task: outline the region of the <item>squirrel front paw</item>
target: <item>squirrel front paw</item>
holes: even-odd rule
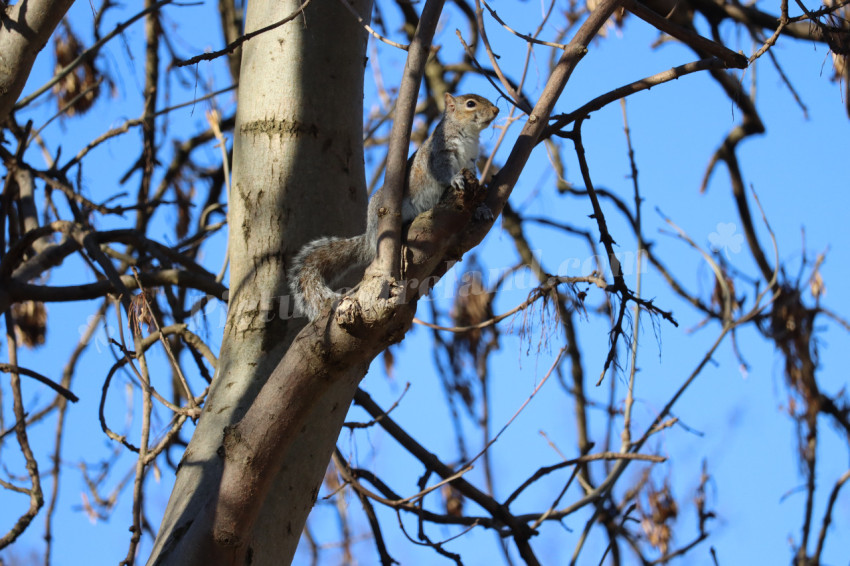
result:
[[[452,178],[450,183],[452,187],[459,191],[465,191],[465,181],[463,171],[459,172]]]

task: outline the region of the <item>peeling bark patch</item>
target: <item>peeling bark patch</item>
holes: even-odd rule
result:
[[[247,219],[251,217],[251,211],[248,211],[248,214],[246,214],[241,227],[243,239],[245,242],[250,241],[251,231],[251,224]],[[239,196],[240,200],[246,204],[250,202],[248,193],[242,185],[241,183],[236,183],[233,188]]]
[[[293,138],[302,137],[306,135],[311,137],[318,138],[319,134],[319,128],[314,124],[306,123],[295,120],[280,119],[280,120],[268,119],[247,122],[241,125],[240,129],[242,134],[267,134],[269,137],[276,136],[283,138]]]
[[[229,448],[238,446],[241,441],[241,433],[235,425],[225,426],[223,430],[223,442],[219,449],[223,449],[224,453],[227,454]]]

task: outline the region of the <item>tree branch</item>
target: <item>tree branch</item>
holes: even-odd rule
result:
[[[377,252],[374,262],[367,271],[392,279],[400,278],[400,245],[402,201],[406,180],[408,147],[417,98],[432,40],[445,0],[427,0],[413,38],[410,44],[394,113],[394,120],[390,136],[384,185],[377,195],[378,229]]]

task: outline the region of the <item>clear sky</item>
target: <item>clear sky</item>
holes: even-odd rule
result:
[[[805,497],[781,356],[749,326],[736,339],[748,369],[743,369],[728,339],[672,411],[686,427],[674,427],[654,437],[646,449],[670,458],[651,472],[657,485],[667,477],[680,506],[681,545],[694,531],[695,512],[692,500],[704,460],[713,478],[708,485],[708,505],[718,517],[709,523],[710,538],[679,563],[712,565],[708,547],[715,547],[720,565],[790,563],[789,537],[799,541]],[[781,64],[808,110],[805,116],[766,56],[741,77],[746,85],[755,80],[757,102],[768,133],[746,140],[738,152],[747,185],[757,193],[777,238],[779,257],[793,279],[803,260],[827,252],[821,271],[828,292],[822,302],[834,312],[850,317],[850,299],[838,290],[848,271],[846,153],[850,130],[841,88],[831,81],[831,60],[825,46],[785,40],[775,50]],[[718,167],[704,195],[698,190],[711,154],[742,117],[707,74],[688,76],[629,98],[627,108],[644,204],[644,234],[689,290],[708,300],[714,283],[708,263],[667,229],[660,212],[674,221],[700,246],[719,245],[726,261],[746,277],[758,273],[746,248],[737,245],[741,231],[724,166]],[[132,472],[134,459],[102,433],[96,414],[103,380],[114,359],[102,328],[81,360],[72,389],[81,400],[69,410],[53,555],[54,565],[115,564],[124,557],[129,539]],[[702,357],[721,330],[715,322],[700,328],[701,316],[670,292],[663,280],[651,269],[642,280],[642,294],[676,315],[680,327],[642,316],[635,411],[636,430],[641,432]],[[380,357],[362,384],[384,408],[395,402],[408,382],[410,387],[393,417],[446,463],[457,458],[450,418],[433,360],[431,331],[416,326],[394,351],[395,370],[387,377]],[[549,440],[569,458],[577,454],[573,402],[554,378],[549,380],[489,453],[500,478],[495,495],[502,499],[539,467],[560,461]],[[689,50],[673,42],[649,51],[656,32],[633,16],[611,38],[594,43],[569,83],[556,111],[566,112],[615,87],[696,59]],[[141,114],[143,27],[137,23],[97,59],[116,81],[89,116],[51,123],[44,131],[45,140],[61,140],[65,159],[101,133]],[[500,349],[491,359],[493,431],[508,421],[546,375],[562,343],[556,326],[535,324],[527,337],[521,317],[503,322]],[[614,104],[593,114],[582,130],[593,181],[633,204],[621,107]],[[512,205],[526,216],[541,216],[596,232],[587,199],[558,195],[546,153],[538,147],[512,196]],[[339,448],[361,466],[393,477],[393,488],[405,495],[415,493],[421,467],[378,429],[340,437]],[[21,354],[20,365],[57,377],[96,306],[92,304],[49,304],[47,345]],[[83,186],[95,202],[134,188],[115,185],[137,154],[138,131],[104,144],[82,172]],[[211,1],[198,6],[166,7],[164,25],[178,52],[184,57],[222,46]],[[609,374],[601,387],[592,387],[607,352],[609,324],[594,312],[577,321],[590,398],[604,408],[611,378],[620,381],[617,396],[621,406],[626,373]],[[526,231],[547,270],[585,276],[593,256],[582,241],[530,223]],[[845,358],[849,335],[836,324],[820,317],[818,348],[822,386],[829,395],[848,386]],[[847,438],[823,421],[817,475],[819,486],[814,515],[819,529],[829,490],[848,465]],[[588,515],[584,512],[544,526],[532,543],[544,564],[567,564]],[[450,563],[430,550],[413,546],[398,529],[395,515],[378,508],[391,555],[405,565]],[[474,566],[503,562],[492,532],[477,529],[446,546]],[[115,430],[138,436],[139,421],[126,421],[127,405],[138,406],[140,395],[120,373],[108,397],[107,418]],[[498,223],[475,253],[490,275],[512,267],[518,259],[510,239]],[[85,462],[92,477],[103,459],[113,462],[100,494],[117,489],[117,505],[109,517],[95,518],[84,510],[91,496],[80,468]],[[837,500],[823,564],[847,564],[846,533],[850,527],[850,496],[845,490]],[[147,478],[146,514],[155,530],[174,480],[171,468]],[[500,46],[502,67],[515,75],[521,67],[526,47],[487,19],[491,41]],[[568,476],[568,471],[533,489],[511,509],[544,510]],[[321,542],[333,542],[339,535],[332,505],[321,498],[310,525]],[[218,350],[224,318],[224,308],[213,303],[194,328]],[[205,130],[206,102],[170,114],[167,129]],[[498,12],[520,30],[533,29],[539,16],[539,3],[525,2],[516,11],[506,2]],[[611,232],[625,255],[638,249],[623,220],[609,202],[603,203]],[[524,301],[533,286],[527,271],[499,298],[494,311],[504,312]],[[29,430],[41,467],[48,470],[55,420]],[[540,49],[532,60],[525,92],[534,100],[545,83],[548,53]],[[44,511],[10,551],[19,558],[42,546]],[[382,45],[376,52],[385,81],[395,84],[403,64],[402,55]],[[0,531],[8,529],[26,505],[24,498],[2,491]],[[90,281],[92,276],[78,259],[54,272],[51,284]],[[88,40],[93,6],[78,1],[69,12],[75,31]],[[452,5],[435,40],[447,54],[458,51]],[[199,83],[228,86],[223,61],[198,65]],[[594,528],[579,563],[597,564],[608,541]],[[160,213],[149,236],[172,243],[175,211]],[[217,273],[225,243],[221,236],[204,247],[203,265]],[[196,83],[173,84],[164,106],[187,101],[198,93]],[[25,93],[46,82],[54,63],[45,49]],[[39,408],[52,397],[42,386],[24,381],[26,406]],[[434,292],[441,308],[448,311],[457,267]],[[20,456],[8,438],[1,454],[5,468],[20,474]],[[582,186],[574,153],[564,144],[567,181]],[[461,88],[496,100],[499,96],[485,81],[469,79]],[[363,538],[356,546],[361,565],[376,563],[373,541]],[[23,115],[40,127],[55,108],[51,101]],[[371,67],[366,69],[366,113],[375,99]],[[11,425],[10,394],[3,381],[3,426]],[[603,430],[606,415],[601,407],[590,411],[593,430]],[[634,483],[646,466],[634,465],[617,493]],[[225,116],[236,107],[231,93],[216,99]],[[504,159],[522,124],[516,124],[496,159]],[[601,290],[591,290],[586,301],[590,311],[601,303]],[[398,29],[397,15],[387,8],[387,30]],[[164,354],[156,352],[154,365],[167,375]],[[493,148],[498,134],[484,132],[483,145]],[[459,531],[433,529],[434,538],[447,538]],[[737,288],[752,307],[753,287]],[[757,225],[763,245],[770,251],[767,229]],[[309,556],[302,548],[294,563],[309,564]],[[363,411],[352,409],[350,420],[368,420]],[[139,552],[146,558],[152,541],[146,536]],[[417,523],[406,517],[406,531],[414,537]],[[739,39],[736,49],[754,50],[748,39]],[[482,465],[467,477],[483,483]],[[502,119],[510,112],[506,100],[498,99]],[[120,221],[109,219],[100,228],[125,227]],[[359,513],[359,502],[349,497],[351,513]],[[577,500],[578,492],[571,488],[563,501]],[[625,565],[634,563],[629,550],[623,547]],[[621,365],[628,371],[626,350],[620,350]],[[634,289],[636,275],[627,271],[626,281]],[[204,149],[214,164],[219,150]],[[431,318],[423,301],[419,317]],[[477,435],[469,440],[474,453],[479,445]],[[160,420],[154,428],[161,433],[168,424]]]

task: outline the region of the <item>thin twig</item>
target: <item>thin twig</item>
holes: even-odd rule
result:
[[[377,33],[365,20],[361,15],[357,13],[351,5],[345,0],[338,0],[357,20],[360,24],[367,32],[378,40],[387,44],[405,51],[409,51],[409,45],[407,45],[395,42]]]
[[[509,26],[498,15],[487,3],[486,0],[481,0],[482,3],[489,12],[492,17],[508,31],[518,37],[523,39],[529,43],[551,47],[563,50],[568,46],[565,44],[556,43],[540,40],[535,37],[520,33]]]
[[[540,138],[541,142],[554,135],[562,128],[577,120],[585,117],[591,113],[598,110],[611,103],[623,98],[690,74],[705,70],[724,68],[724,62],[720,59],[713,56],[666,70],[615,89],[597,97],[568,114],[556,116],[556,120],[546,128]]]
[[[30,489],[21,489],[16,491],[29,495],[29,507],[18,519],[5,535],[0,538],[0,548],[4,548],[16,540],[27,528],[43,505],[43,495],[37,461],[30,446],[25,422],[26,417],[22,395],[20,377],[17,371],[11,371],[11,377],[10,384],[13,396],[13,413],[16,421],[15,432],[21,452],[24,457],[25,465],[31,484]],[[18,363],[17,356],[18,347],[11,310],[7,309],[4,315],[5,319],[8,359],[11,367],[17,367]],[[9,487],[7,482],[3,482],[4,486]]]
[[[144,117],[128,120],[123,125],[108,131],[90,142],[71,159],[58,170],[65,173],[93,149],[104,142],[112,138],[127,132],[132,127],[142,126],[150,117]],[[234,84],[216,91],[180,104],[156,111],[152,116],[155,117],[163,115],[187,106],[195,105],[198,102],[212,98],[226,92],[236,89],[238,85]]]
[[[66,388],[47,377],[32,370],[7,363],[0,363],[0,372],[11,373],[17,373],[30,377],[51,388],[64,398],[73,402],[79,401],[79,398],[72,392]]]
[[[241,45],[257,36],[277,28],[291,21],[299,15],[310,4],[312,0],[304,0],[304,2],[293,12],[284,18],[276,22],[257,30],[244,34],[223,49],[218,51],[198,55],[186,60],[174,62],[175,67],[181,67],[193,65],[201,61],[205,61],[212,60],[221,56],[232,53]]]
[[[592,275],[588,276],[568,277],[551,277],[547,283],[536,288],[529,294],[529,298],[519,305],[506,312],[476,324],[467,326],[445,327],[414,318],[414,322],[432,329],[457,333],[463,333],[487,327],[492,326],[513,315],[526,309],[539,299],[547,297],[552,289],[561,284],[591,283],[602,289],[608,289],[608,283],[601,277]]]
[[[71,72],[85,60],[91,60],[108,41],[121,34],[132,24],[151,13],[157,11],[162,7],[173,2],[173,0],[161,0],[143,10],[125,22],[117,25],[115,29],[94,44],[53,76],[48,82],[31,94],[23,98],[16,103],[13,109],[16,111],[27,105],[42,94],[47,91]]]
[[[781,12],[779,20],[779,24],[771,37],[766,40],[759,50],[754,53],[748,60],[749,64],[751,64],[775,44],[779,36],[783,30],[789,23],[788,8],[788,0],[781,0]]]
[[[636,263],[636,270],[635,297],[640,298],[643,275],[641,270],[643,259],[644,244],[642,238],[641,206],[642,202],[638,181],[638,172],[635,160],[634,150],[632,144],[625,100],[620,99],[624,125],[624,132],[627,144],[628,155],[631,171],[631,177],[634,191],[635,211],[635,231],[637,235],[637,243],[638,251]],[[629,380],[624,409],[623,429],[621,435],[621,449],[626,450],[631,444],[631,419],[634,400],[634,392],[637,370],[637,361],[640,326],[641,307],[637,302],[634,307],[630,365],[629,372]]]
[[[634,15],[660,30],[672,36],[701,53],[712,55],[721,59],[731,68],[746,68],[748,64],[747,58],[742,54],[733,52],[724,46],[708,39],[691,30],[681,26],[655,12],[651,9],[635,0],[624,0],[622,6],[634,14]]]

